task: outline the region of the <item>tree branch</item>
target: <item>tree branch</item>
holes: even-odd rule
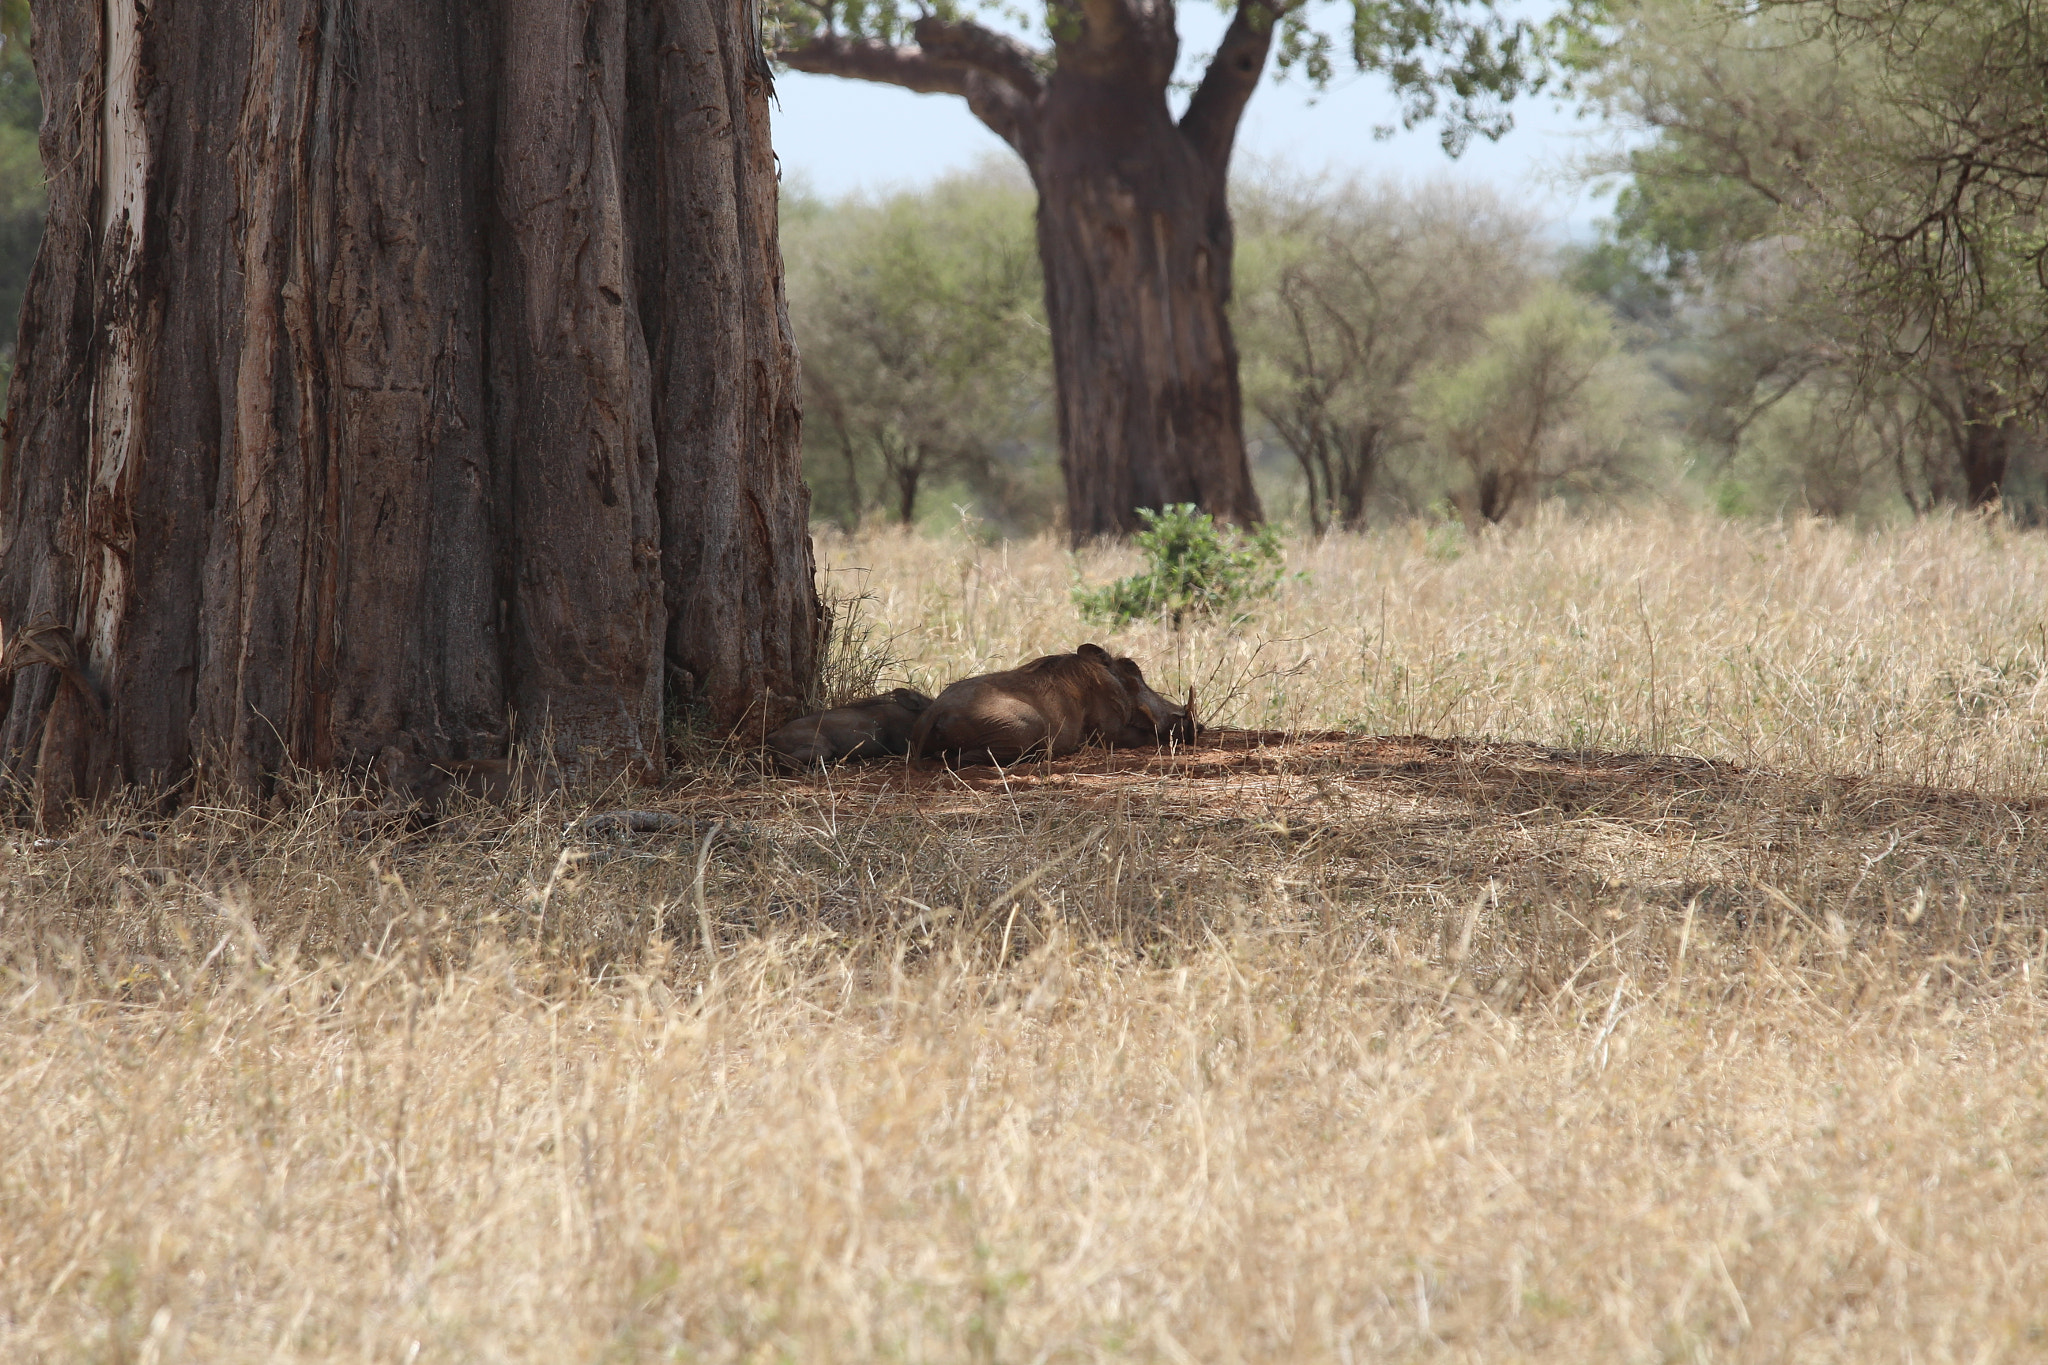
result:
[[[898,47],[878,40],[845,38],[835,34],[823,34],[792,48],[779,49],[774,56],[792,69],[809,73],[832,75],[894,85],[919,93],[965,94],[965,72],[953,64],[935,61],[915,46]]]
[[[1044,93],[1045,81],[1033,52],[1018,40],[966,20],[949,22],[928,15],[916,21],[911,30],[922,51],[937,60],[976,69],[1003,81],[1027,100],[1035,101]]]
[[[1110,51],[1123,41],[1131,25],[1128,0],[1062,0],[1058,6],[1072,22],[1067,38],[1060,43],[1063,55],[1068,48],[1082,46],[1098,51]],[[1057,25],[1054,29],[1056,35],[1061,31]],[[1048,6],[1049,18],[1053,6]]]
[[[852,39],[826,33],[774,54],[792,70],[891,84],[917,93],[960,95],[981,121],[1028,161],[1033,157],[1035,107],[1007,76],[998,77],[982,67],[912,45],[898,46],[872,39]]]
[[[1245,108],[1261,77],[1281,8],[1261,0],[1242,0],[1179,125],[1182,133],[1211,166],[1220,171],[1228,166],[1236,132]]]

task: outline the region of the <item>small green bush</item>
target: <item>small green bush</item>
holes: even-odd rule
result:
[[[1098,589],[1076,588],[1072,597],[1087,619],[1116,627],[1140,619],[1169,619],[1178,628],[1186,617],[1224,617],[1232,621],[1245,619],[1244,604],[1272,594],[1280,581],[1282,554],[1276,529],[1267,523],[1247,535],[1233,528],[1219,528],[1210,516],[1189,503],[1158,510],[1139,509],[1146,528],[1134,535],[1134,543],[1148,558],[1147,570]]]

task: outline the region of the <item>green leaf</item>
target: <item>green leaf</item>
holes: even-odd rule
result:
[[[1244,605],[1275,592],[1282,576],[1282,555],[1277,532],[1269,523],[1247,533],[1217,526],[1212,517],[1192,504],[1176,504],[1162,510],[1138,509],[1145,528],[1133,536],[1134,545],[1148,557],[1147,570],[1097,589],[1075,588],[1073,596],[1085,618],[1116,627],[1141,619],[1167,619],[1179,628],[1187,618],[1245,620]]]

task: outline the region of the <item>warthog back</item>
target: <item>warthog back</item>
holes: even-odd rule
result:
[[[961,680],[945,688],[920,720],[910,743],[913,758],[941,758],[951,763],[1013,763],[1029,757],[1059,757],[1095,742],[1115,747],[1146,747],[1174,738],[1193,738],[1195,727],[1190,707],[1175,704],[1151,689],[1135,661],[1111,656],[1097,645],[1083,644],[1072,654],[1044,656],[1018,668]]]
[[[912,733],[921,714],[932,705],[932,699],[912,688],[897,688],[888,693],[866,698],[828,711],[794,720],[772,732],[764,742],[772,758],[782,766],[800,769],[903,755],[908,749]]]

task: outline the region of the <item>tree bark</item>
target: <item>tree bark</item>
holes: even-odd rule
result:
[[[1368,525],[1368,507],[1381,461],[1382,432],[1376,426],[1346,433],[1346,438],[1340,446],[1339,476],[1334,481],[1333,509],[1344,531],[1357,533],[1365,531]]]
[[[1252,524],[1262,515],[1245,452],[1236,348],[1229,321],[1233,236],[1225,189],[1235,131],[1264,66],[1275,13],[1260,0],[1245,0],[1181,119],[1173,120],[1165,96],[1179,48],[1172,5],[1123,0],[1057,0],[1049,7],[1057,59],[1049,78],[1021,44],[969,22],[925,18],[914,25],[915,47],[821,35],[780,54],[792,68],[957,95],[1023,158],[1039,191],[1038,234],[1058,392],[1059,432],[1071,537],[1076,541],[1139,530],[1138,510],[1189,501],[1226,520]]]
[[[772,723],[807,690],[819,627],[798,451],[797,378],[781,291],[766,74],[742,0],[491,0],[54,0],[35,8],[51,218],[27,297],[0,458],[0,763],[46,810],[126,783],[171,784],[198,770],[261,791],[282,769],[499,757],[519,742],[581,775],[662,773],[664,704],[700,703],[720,725]]]
[[[1163,95],[1112,74],[1104,79],[1063,69],[1054,76],[1042,112],[1042,151],[1032,169],[1040,194],[1038,228],[1057,386],[1060,443],[1070,532],[1077,541],[1135,530],[1136,510],[1192,502],[1222,519],[1250,524],[1261,516],[1243,441],[1238,357],[1227,313],[1234,239],[1226,201],[1226,170],[1203,159],[1170,119]]]
[[[2008,414],[1999,411],[1995,402],[1987,401],[1972,390],[1966,390],[1962,405],[1964,420],[1957,444],[1957,454],[1964,480],[1968,508],[1976,509],[1988,506],[2001,497],[2006,479],[2017,421]]]
[[[900,525],[907,529],[915,525],[916,509],[923,470],[923,458],[921,452],[909,451],[895,465],[894,474],[898,497],[897,518]]]

